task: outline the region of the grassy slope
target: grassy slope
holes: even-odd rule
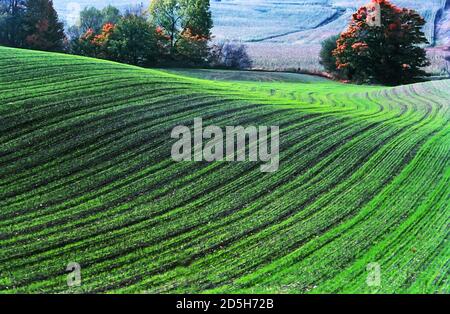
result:
[[[281,82],[214,82],[79,57],[0,48],[0,292],[72,292],[67,288],[65,267],[70,262],[81,263],[83,284],[80,290],[87,292],[284,292],[288,293],[325,292],[449,292],[448,200],[450,189],[449,147],[450,143],[449,113],[450,81],[440,81],[395,88],[347,86],[332,82],[297,83]],[[170,130],[177,124],[191,125],[194,117],[203,117],[206,124],[227,125],[281,125],[281,166],[278,172],[263,175],[256,163],[175,163],[170,158]],[[366,264],[380,262],[382,273],[382,287],[366,286]]]

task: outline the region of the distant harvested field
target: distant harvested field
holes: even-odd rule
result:
[[[450,46],[446,49],[442,47],[438,47],[432,48],[427,49],[427,55],[431,65],[424,69],[427,71],[427,72],[437,76],[447,77],[450,76],[450,61],[445,60],[445,57],[450,57]]]
[[[240,81],[263,82],[279,82],[302,83],[317,83],[330,82],[326,79],[321,77],[303,74],[294,73],[278,72],[250,71],[225,70],[209,69],[171,69],[169,70],[162,70],[167,72],[186,76],[216,81]]]
[[[283,71],[307,71],[313,73],[319,73],[324,71],[323,67],[319,64],[320,59],[319,54],[321,46],[317,44],[307,45],[309,46],[303,45],[280,43],[251,43],[247,44],[249,56],[250,56],[253,62],[253,67],[257,69]]]
[[[253,67],[256,69],[280,71],[293,71],[315,73],[321,73],[325,71],[319,62],[320,60],[319,56],[321,45],[310,45],[277,43],[249,43],[247,45],[249,54],[253,61]],[[426,67],[425,71],[435,76],[444,77],[450,77],[450,62],[444,59],[446,56],[450,56],[450,51],[446,51],[443,47],[438,47],[434,48],[427,48],[427,54],[431,65]]]
[[[449,293],[450,129],[450,79],[392,88],[347,85],[321,79],[270,74],[255,74],[256,81],[246,81],[254,74],[221,72],[199,78],[74,56],[5,48],[0,49],[0,293],[7,293],[270,293]],[[178,125],[192,126],[195,117],[202,117],[206,125],[280,126],[280,169],[273,173],[260,173],[259,162],[174,162],[171,157],[171,130]],[[68,288],[66,266],[72,262],[81,264],[82,287]],[[380,282],[367,281],[376,269],[380,270]],[[193,70],[185,74],[201,77],[202,71]]]

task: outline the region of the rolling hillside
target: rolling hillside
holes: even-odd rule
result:
[[[450,81],[437,81],[394,88],[353,86],[317,79],[263,76],[251,81],[247,75],[212,81],[80,57],[5,48],[0,48],[0,292],[55,292],[59,293],[88,292],[152,293],[159,292],[271,292],[293,293],[356,292],[362,293],[450,292],[449,271],[450,124],[449,117]],[[177,125],[192,125],[194,117],[203,117],[204,124],[227,125],[280,125],[280,170],[273,173],[260,173],[258,163],[194,162],[175,163],[170,157],[172,128]],[[71,261],[81,264],[82,287],[68,289],[66,267]],[[368,286],[366,266],[376,262],[381,268],[381,286]]]

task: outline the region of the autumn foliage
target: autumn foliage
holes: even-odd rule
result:
[[[398,7],[385,0],[372,0],[372,4],[376,5],[380,10],[379,15],[380,19],[379,24],[375,23],[374,13],[366,7],[362,7],[353,15],[348,29],[341,34],[336,43],[336,48],[332,53],[336,60],[336,69],[341,79],[359,83],[378,83],[392,85],[414,82],[426,74],[421,68],[429,64],[427,59],[425,50],[420,46],[427,43],[425,36],[421,29],[425,25],[425,21],[416,11]]]
[[[113,60],[121,62],[143,66],[166,65],[180,65],[184,66],[197,65],[203,65],[207,63],[210,49],[211,31],[212,23],[208,0],[154,0],[150,10],[137,14],[126,14],[119,17],[116,23],[103,23],[102,27],[89,27],[72,39],[70,49],[72,53],[88,56]],[[82,16],[82,25],[94,24],[84,20]]]
[[[92,43],[95,45],[101,46],[105,44],[106,43],[113,32],[115,27],[115,25],[111,23],[107,23],[103,25],[102,30],[100,34],[96,35],[92,38]]]
[[[106,23],[101,29],[100,33],[96,34],[93,28],[88,28],[86,32],[81,35],[77,43],[77,52],[80,54],[94,57],[105,58],[107,57],[106,47],[109,38],[114,31],[115,25],[111,23]]]

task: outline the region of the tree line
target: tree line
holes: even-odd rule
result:
[[[149,8],[137,7],[122,12],[111,5],[101,10],[89,6],[81,11],[78,24],[69,28],[66,34],[63,23],[59,20],[51,0],[0,0],[0,45],[48,51],[58,51],[111,60],[141,66],[205,66],[229,68],[250,68],[252,64],[244,46],[230,42],[212,44],[212,31],[213,23],[209,0],[152,0]],[[424,47],[428,43],[422,29],[426,22],[416,11],[398,7],[385,0],[372,0],[370,5],[363,6],[353,15],[347,30],[324,41],[320,55],[322,66],[335,78],[345,82],[393,85],[417,82],[427,75],[422,68],[429,65]]]
[[[111,60],[141,66],[171,65],[184,66],[209,66],[229,68],[250,68],[251,61],[243,45],[230,42],[211,44],[213,24],[209,0],[153,0],[148,8],[140,7],[129,8],[124,12],[110,5],[101,10],[90,6],[82,10],[77,25],[69,27],[66,34],[63,23],[59,20],[51,0],[0,0],[0,45],[30,49],[50,51],[57,51]]]

